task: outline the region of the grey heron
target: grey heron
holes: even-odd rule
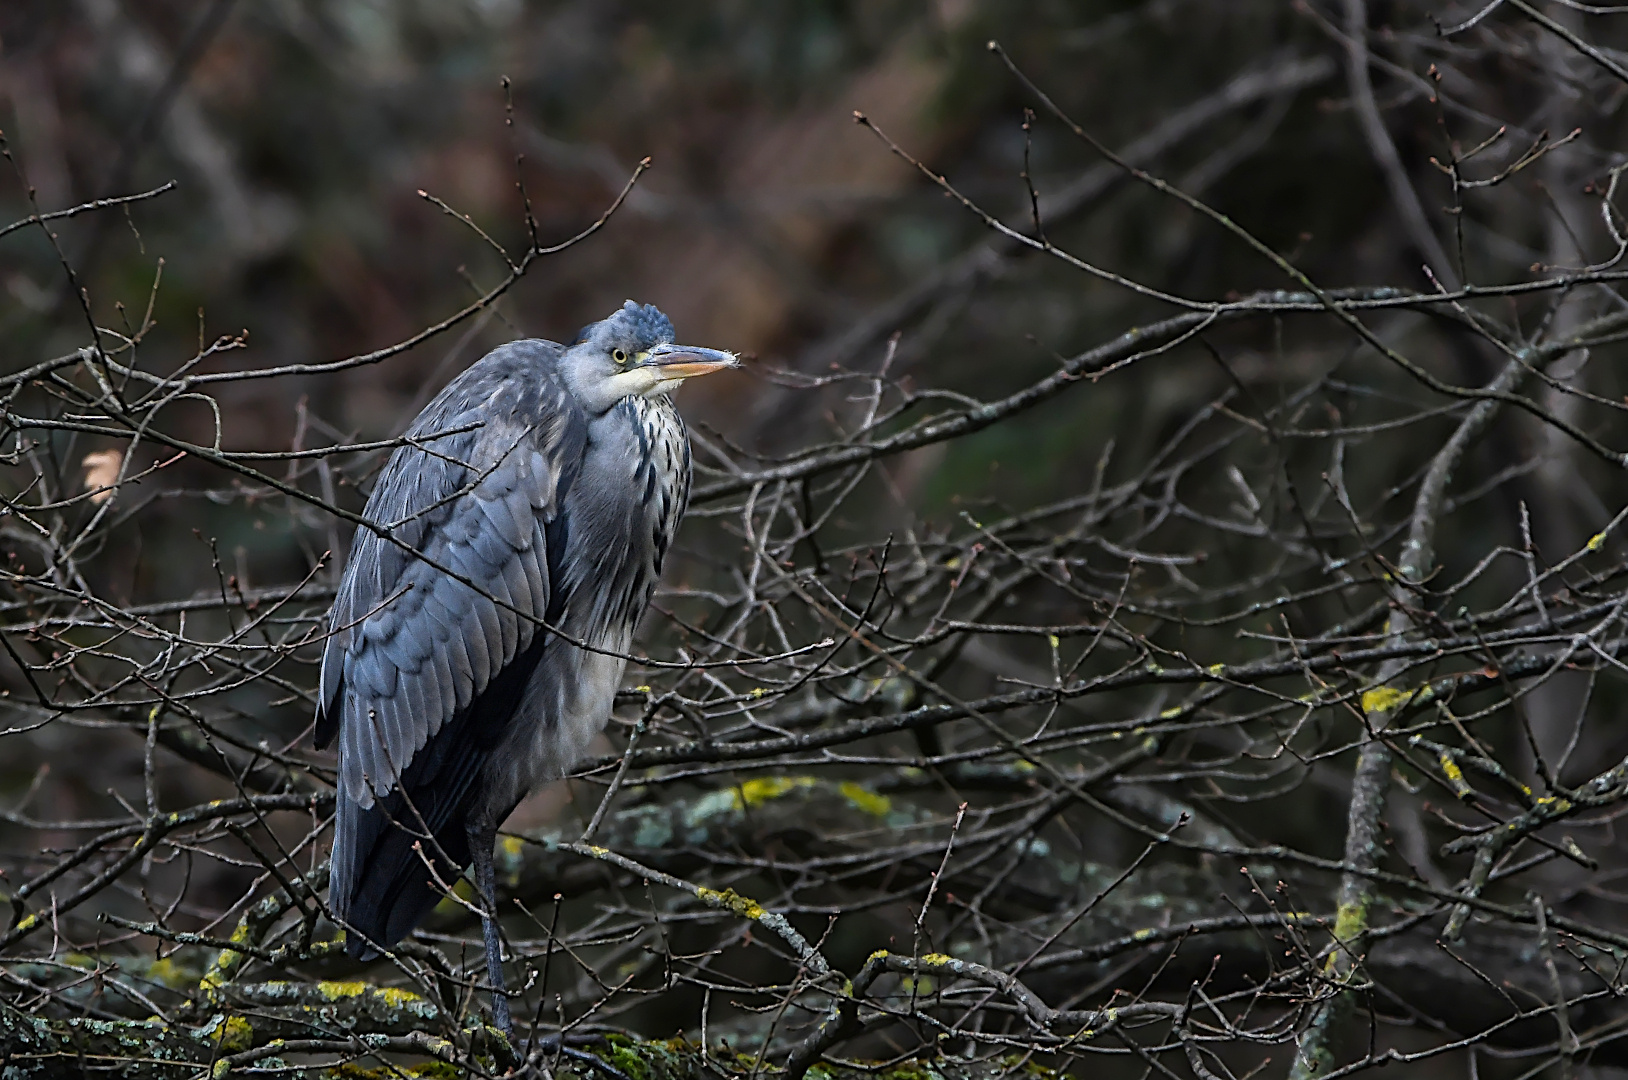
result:
[[[517,340],[494,350],[454,379],[416,418],[376,482],[353,542],[333,608],[321,666],[315,744],[338,742],[338,785],[329,906],[346,929],[346,951],[362,959],[395,945],[415,927],[471,863],[480,898],[494,1021],[513,1039],[503,980],[492,858],[497,829],[535,787],[564,775],[607,722],[638,622],[652,594],[688,497],[691,469],[687,431],[669,396],[686,379],[738,366],[732,353],[674,345],[672,324],[657,308],[628,302],[608,318],[585,328],[569,348],[544,340]]]

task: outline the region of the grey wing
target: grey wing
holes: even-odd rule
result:
[[[532,643],[536,624],[521,615],[545,617],[551,592],[546,534],[582,454],[587,422],[553,375],[528,364],[522,378],[500,365],[483,372],[479,363],[457,380],[416,421],[408,436],[420,438],[479,423],[478,430],[396,450],[369,499],[365,516],[403,541],[412,552],[365,528],[358,530],[334,609],[322,664],[316,739],[319,748],[340,736],[340,792],[364,809],[393,789],[417,753]],[[476,584],[475,589],[440,568]]]

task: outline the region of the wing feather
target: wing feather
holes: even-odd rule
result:
[[[535,510],[524,496],[516,498],[516,489],[530,482],[530,470],[526,456],[516,456],[516,474],[523,472],[528,475],[515,477],[516,482],[500,493],[494,493],[488,489],[478,492],[479,506],[492,531],[490,535],[500,538],[514,550],[523,550],[530,543]]]
[[[583,450],[587,422],[553,372],[551,346],[519,342],[494,352],[460,376],[414,422],[407,437],[435,449],[433,454],[413,444],[398,448],[380,475],[364,514],[414,550],[410,552],[370,529],[358,529],[336,601],[322,664],[317,733],[320,746],[340,735],[340,788],[364,809],[394,788],[422,749],[523,653],[535,634],[510,607],[533,615],[545,611],[552,588],[540,547]],[[443,571],[468,579],[474,589]]]
[[[396,670],[378,648],[374,647],[364,639],[347,665],[347,680],[366,701],[388,696],[394,692]]]
[[[500,603],[490,606],[495,623],[490,629],[496,631],[495,636],[489,639],[495,643],[494,654],[495,664],[499,668],[513,659],[518,638],[518,617],[511,608],[522,608],[511,593],[508,582],[508,567],[518,564],[521,553],[513,550],[509,557],[493,568],[493,572],[488,584],[488,590]]]
[[[416,668],[411,675],[404,675],[401,681],[401,700],[408,716],[425,716],[429,721],[425,726],[426,735],[431,738],[439,728],[439,703],[438,695],[433,709],[431,709],[428,682],[434,677],[429,665],[425,663]]]
[[[427,657],[427,652],[413,635],[406,633],[397,633],[379,643],[376,647],[397,671],[400,677],[416,675]],[[402,684],[398,678],[398,685]]]
[[[540,617],[547,612],[550,598],[549,579],[546,552],[545,523],[539,519],[534,528],[532,545],[523,552],[519,561],[523,577],[531,592],[531,612]]]
[[[488,684],[495,672],[493,661],[493,646],[495,642],[500,658],[501,642],[501,633],[497,625],[496,606],[489,603],[480,603],[475,605],[466,621],[466,632],[460,642],[468,656],[472,677],[469,681],[471,692],[477,692]]]

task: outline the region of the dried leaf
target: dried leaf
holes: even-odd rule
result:
[[[81,460],[85,471],[84,482],[93,503],[102,504],[114,495],[114,486],[118,481],[123,461],[123,451],[114,449],[91,452]]]

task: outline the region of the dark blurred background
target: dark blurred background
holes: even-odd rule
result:
[[[215,339],[246,332],[246,347],[208,356],[198,372],[332,361],[391,345],[450,315],[504,278],[505,265],[479,236],[420,195],[439,198],[517,256],[528,244],[515,158],[544,244],[565,240],[599,219],[645,157],[652,165],[602,232],[538,263],[494,306],[408,352],[339,373],[216,385],[225,447],[272,451],[392,436],[452,374],[498,343],[525,334],[565,339],[630,297],[663,307],[685,341],[748,353],[751,376],[703,381],[679,397],[699,436],[770,456],[830,437],[852,410],[849,385],[815,386],[835,369],[876,371],[898,333],[893,376],[990,400],[1042,377],[1066,357],[1173,312],[1168,304],[1008,243],[854,118],[854,110],[995,218],[1032,233],[1031,178],[1048,240],[1105,270],[1186,298],[1224,300],[1290,284],[1266,260],[1183,206],[1128,179],[1052,116],[1024,121],[1038,101],[986,47],[991,40],[1087,131],[1225,212],[1324,286],[1432,287],[1424,263],[1484,284],[1529,281],[1535,267],[1579,265],[1609,254],[1594,186],[1617,160],[1628,86],[1557,36],[1505,11],[1444,37],[1485,5],[1368,4],[1364,14],[1375,107],[1434,238],[1425,242],[1387,180],[1349,94],[1351,4],[1194,0],[731,0],[678,4],[617,0],[10,0],[0,5],[0,121],[17,167],[0,174],[0,219],[175,183],[175,191],[127,207],[54,222],[59,249],[34,227],[9,234],[0,250],[0,365],[10,370],[79,348],[87,329],[60,260],[67,257],[101,327],[137,326],[150,303],[157,323],[137,352],[148,370],[173,371]],[[1228,350],[1231,373],[1195,346],[1058,398],[1012,422],[892,458],[883,482],[833,523],[866,540],[915,521],[957,524],[956,511],[989,499],[1014,509],[1088,489],[1109,445],[1114,469],[1138,464],[1236,377],[1265,403],[1350,352],[1341,334],[1260,319],[1210,336]],[[89,574],[120,603],[163,601],[219,589],[214,562],[243,589],[297,581],[349,539],[346,526],[290,517],[292,504],[239,498],[219,473],[182,460],[127,500]],[[1507,479],[1467,521],[1466,569],[1494,539],[1518,545],[1520,500],[1545,551],[1571,552],[1609,516],[1567,440],[1515,416],[1469,474]],[[1441,377],[1472,384],[1489,378],[1492,354],[1397,314],[1380,331]],[[1405,427],[1351,463],[1351,484],[1376,496],[1414,475]],[[1609,51],[1628,22],[1557,5],[1553,17]],[[1502,130],[1465,172],[1488,183],[1454,197],[1439,163]],[[215,417],[201,400],[165,410],[176,436],[209,442]],[[332,477],[340,504],[359,508],[376,455]],[[1551,315],[1544,297],[1501,302],[1500,316],[1534,329]],[[70,478],[99,443],[75,435],[53,448]],[[1418,386],[1381,364],[1372,402]],[[1523,152],[1576,129],[1582,134],[1520,170]],[[1542,463],[1503,475],[1517,442]],[[1568,416],[1578,400],[1551,393],[1545,404]]]
[[[287,448],[308,395],[311,421],[365,439],[396,432],[438,385],[494,344],[518,335],[567,336],[630,296],[663,307],[686,340],[750,353],[766,368],[824,374],[832,363],[874,368],[892,331],[905,330],[895,368],[934,384],[993,392],[1018,386],[1066,355],[1167,309],[1043,259],[974,257],[989,231],[851,118],[856,110],[994,214],[1026,227],[1025,159],[1042,198],[1065,193],[1101,160],[1053,120],[1022,130],[1028,96],[984,45],[993,38],[1091,132],[1122,148],[1195,105],[1212,107],[1166,137],[1145,160],[1206,194],[1328,285],[1420,277],[1385,234],[1385,194],[1343,104],[1334,47],[1318,19],[1280,3],[888,2],[703,3],[305,0],[11,2],[0,6],[0,122],[42,209],[176,181],[178,190],[131,209],[58,222],[62,243],[105,326],[145,310],[159,257],[164,275],[145,355],[178,363],[204,340],[248,330],[248,350],[212,358],[204,370],[330,360],[386,346],[447,315],[502,278],[503,265],[475,235],[417,194],[439,196],[517,254],[526,244],[514,162],[517,152],[543,241],[563,240],[598,217],[645,156],[654,164],[604,233],[536,266],[491,314],[386,363],[332,376],[227,387],[221,401],[232,448]],[[1054,222],[1053,238],[1118,272],[1200,298],[1282,284],[1268,267],[1181,209],[1099,175],[1079,210]],[[1205,386],[1178,379],[1120,400],[1116,387],[1022,429],[997,433],[899,467],[907,503],[983,487],[991,469],[1018,494],[1042,495],[1089,428],[1113,421],[1135,439],[1126,399],[1156,428]],[[78,347],[84,335],[52,247],[32,229],[8,240],[1,263],[0,333],[9,366]],[[745,446],[774,451],[825,432],[825,408],[766,377],[687,390],[683,408]],[[221,538],[244,546],[257,579],[303,569],[265,533]],[[1214,94],[1241,76],[1273,77],[1292,67],[1284,84],[1214,108]],[[0,176],[0,208],[9,220],[29,212],[16,175]],[[173,594],[189,581],[131,583],[140,595]],[[512,129],[500,79],[512,80]]]
[[[80,348],[89,339],[79,293],[103,328],[157,321],[138,349],[145,370],[171,372],[218,338],[246,333],[246,346],[209,355],[199,372],[324,363],[394,345],[463,308],[509,272],[483,239],[420,193],[443,201],[516,256],[529,244],[520,178],[544,245],[566,240],[598,220],[646,157],[652,163],[602,232],[536,264],[495,305],[404,353],[340,372],[217,384],[222,445],[265,452],[391,437],[462,366],[517,335],[566,339],[628,298],[660,305],[684,341],[748,354],[747,376],[705,380],[679,396],[700,442],[770,458],[847,431],[858,383],[821,380],[883,365],[906,383],[992,399],[1039,380],[1066,358],[1175,311],[1156,297],[1011,244],[853,117],[856,112],[1000,223],[1047,239],[1104,271],[1195,300],[1227,300],[1291,284],[1271,263],[1197,213],[1127,178],[1052,116],[988,48],[990,40],[1091,135],[1219,209],[1326,288],[1380,285],[1420,291],[1465,280],[1504,286],[1613,256],[1598,194],[1622,159],[1628,20],[1563,3],[1542,7],[1562,31],[1586,35],[1593,57],[1509,8],[1447,36],[1486,5],[1257,0],[707,0],[0,0],[0,123],[16,168],[0,171],[0,222],[175,182],[175,191],[119,209],[53,222],[57,243],[32,227],[0,239],[0,370],[13,371]],[[1216,329],[1205,341],[1129,367],[979,433],[898,455],[835,516],[830,533],[871,543],[921,525],[950,535],[965,508],[1023,509],[1138,474],[1202,407],[1238,388],[1228,419],[1263,413],[1317,383],[1317,406],[1283,408],[1310,441],[1360,421],[1344,477],[1365,515],[1346,554],[1405,517],[1421,467],[1451,429],[1445,404],[1369,352],[1360,355],[1343,325],[1259,318]],[[347,542],[349,529],[182,460],[121,501],[83,563],[93,592],[127,606],[298,580]],[[1554,563],[1595,537],[1622,501],[1621,475],[1513,409],[1455,474],[1455,501],[1437,539],[1443,580],[1458,580],[1500,543]],[[1192,516],[1172,515],[1169,578],[1149,587],[1231,608],[1276,595],[1279,549],[1250,544],[1249,485],[1231,458],[1191,482]],[[42,732],[0,768],[0,788],[59,820],[112,812],[102,792],[140,779],[139,739],[111,742],[94,720]],[[1476,335],[1400,310],[1370,316],[1375,334],[1448,383],[1482,385],[1503,359]],[[1291,800],[1236,810],[1235,824],[1337,858],[1350,787],[1324,777]],[[1563,360],[1532,400],[1564,419],[1601,406],[1580,423],[1610,445],[1626,380],[1585,353]],[[315,669],[302,660],[294,693],[269,683],[230,701],[254,736],[297,741]],[[954,676],[977,688],[1052,679],[1039,637],[1026,646],[975,641]],[[1557,337],[1597,309],[1534,295],[1481,302],[1524,334]],[[1585,693],[1560,679],[1529,695],[1534,747],[1564,745]],[[1166,645],[1206,658],[1259,648],[1225,622],[1217,630],[1174,628]],[[1571,770],[1586,776],[1622,754],[1620,723],[1591,727]],[[1382,139],[1364,125],[1350,82],[1352,30],[1362,37]],[[359,508],[378,454],[322,475],[339,505]],[[174,436],[208,444],[216,415],[200,400],[164,412]],[[1284,453],[1305,491],[1326,487],[1324,443],[1308,441]],[[123,445],[64,435],[45,448],[72,479],[85,455]],[[1280,470],[1265,437],[1236,456],[1270,490]],[[1117,867],[1141,847],[1100,830],[1081,842]],[[1503,133],[1463,171],[1481,185],[1455,192],[1441,164]],[[1411,859],[1435,843],[1420,826],[1399,840]],[[1494,582],[1500,598],[1524,587],[1525,564]],[[1525,732],[1510,724],[1503,745],[1528,765]],[[180,782],[189,800],[218,794],[195,777]],[[1116,525],[1127,550],[1145,538],[1133,521]],[[1074,618],[1033,604],[1019,621]],[[667,584],[690,583],[695,544]],[[54,752],[60,782],[39,785]],[[1101,561],[1137,558],[1105,543]],[[1603,288],[1586,304],[1623,305]],[[166,455],[142,445],[142,468]]]
[[[65,256],[102,327],[136,326],[151,303],[157,324],[138,350],[144,366],[171,371],[217,337],[247,332],[246,347],[209,356],[198,371],[331,361],[388,346],[457,311],[507,272],[483,239],[419,194],[439,197],[517,255],[528,242],[515,158],[544,244],[566,239],[597,220],[645,157],[653,164],[602,233],[538,263],[494,306],[408,352],[339,373],[219,385],[222,442],[241,451],[389,437],[455,372],[497,343],[523,334],[565,338],[630,297],[662,306],[686,341],[748,353],[752,377],[708,380],[680,396],[699,433],[767,456],[829,436],[849,390],[812,385],[835,367],[874,371],[899,333],[891,370],[911,383],[996,397],[1035,380],[1068,356],[1171,312],[1170,306],[1054,259],[1021,253],[853,118],[855,110],[989,214],[1032,232],[1030,177],[1050,241],[1106,270],[1185,297],[1222,300],[1289,284],[1267,261],[1196,214],[1126,178],[1052,116],[1024,122],[1037,100],[986,47],[991,40],[1090,133],[1230,215],[1325,286],[1431,287],[1423,263],[1487,284],[1528,280],[1536,267],[1578,265],[1610,254],[1595,187],[1617,160],[1628,86],[1557,35],[1505,12],[1447,37],[1437,23],[1468,20],[1482,7],[1371,3],[1364,14],[1376,108],[1434,239],[1413,228],[1352,105],[1348,81],[1351,5],[1199,0],[788,0],[691,3],[489,0],[12,0],[0,5],[0,121],[17,168],[0,176],[0,218],[176,183],[176,190],[129,207],[55,222],[57,248],[36,228],[9,234],[0,250],[0,364],[11,370],[81,346],[86,324],[60,264]],[[992,498],[1012,508],[1087,488],[1110,442],[1116,461],[1139,462],[1236,376],[1270,401],[1350,344],[1262,320],[1212,335],[1229,350],[1231,374],[1196,347],[1057,399],[1013,422],[896,457],[853,534],[866,536]],[[89,571],[121,603],[171,599],[218,587],[212,558],[244,588],[298,580],[348,535],[333,524],[297,526],[278,502],[237,503],[217,475],[183,460],[150,487]],[[1519,544],[1519,500],[1544,551],[1572,551],[1607,518],[1568,441],[1514,417],[1495,441],[1538,452],[1466,526],[1475,536]],[[1446,379],[1483,382],[1491,356],[1401,314],[1380,331]],[[1402,430],[1352,465],[1352,483],[1373,494],[1408,481],[1417,465]],[[1504,135],[1467,170],[1487,183],[1454,199],[1440,162],[1503,129]],[[1552,16],[1609,51],[1628,23],[1560,5]],[[180,437],[212,439],[211,409],[183,401],[165,412]],[[1553,314],[1544,297],[1504,303],[1501,316],[1534,329]],[[337,480],[339,502],[356,507],[376,460]],[[75,436],[58,449],[68,474],[97,443]],[[1580,135],[1520,170],[1523,152],[1577,129]],[[1477,458],[1478,475],[1497,476],[1512,451]],[[1551,394],[1546,403],[1564,415],[1578,400]]]

